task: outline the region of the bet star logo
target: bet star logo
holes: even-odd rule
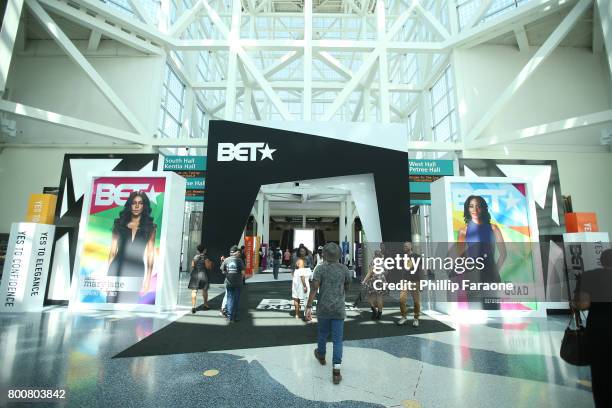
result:
[[[266,159],[274,160],[272,155],[277,149],[271,149],[267,143],[240,143],[236,144],[230,143],[218,143],[217,161],[251,161],[249,162],[258,161],[262,161]],[[261,157],[257,160],[257,152],[261,153]]]

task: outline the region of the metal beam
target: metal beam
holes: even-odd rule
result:
[[[541,64],[554,50],[576,23],[591,4],[591,0],[580,0],[579,2],[563,20],[529,61],[511,83],[495,101],[490,108],[468,134],[467,140],[468,142],[479,138],[497,115],[506,105],[518,90],[530,77]]]
[[[599,12],[599,6],[597,3],[593,8],[593,15],[592,38],[592,53],[602,53],[604,49],[604,42],[602,28],[603,24],[600,17]],[[612,16],[609,17],[612,18]]]
[[[23,7],[24,0],[9,0],[6,5],[4,17],[1,23],[0,40],[0,98],[5,90],[7,80],[16,40]]]
[[[322,90],[335,91],[341,90],[346,86],[346,82],[332,81],[312,81],[312,89],[318,91]],[[303,90],[304,85],[303,81],[299,80],[278,81],[270,82],[270,86],[274,89],[287,90]],[[197,90],[224,90],[227,86],[227,81],[221,81],[217,82],[196,82],[192,83],[193,88]],[[420,93],[423,89],[411,84],[399,84],[388,84],[387,87],[390,92],[403,93]],[[256,84],[243,82],[236,82],[237,89],[241,89],[248,87],[261,88]],[[380,84],[373,83],[370,87],[374,90],[380,90]],[[367,82],[365,80],[361,82]]]
[[[203,5],[201,1],[197,1],[191,8],[183,13],[170,28],[168,33],[171,37],[175,38],[179,38],[180,36],[198,16],[198,15],[203,8]]]
[[[237,47],[230,47],[228,62],[227,83],[225,96],[226,102],[225,112],[224,116],[226,120],[234,120],[236,113],[236,86],[238,71],[238,64]],[[232,10],[231,29],[227,37],[231,45],[240,39],[241,16],[241,0],[233,0],[232,5]],[[202,4],[201,0],[198,4]]]
[[[324,116],[323,121],[330,121],[331,119],[345,102],[360,82],[368,73],[371,69],[374,63],[378,58],[381,52],[385,52],[384,47],[388,49],[389,45],[384,42],[382,43],[378,42],[376,48],[367,57],[356,74],[347,84],[343,90],[341,91],[336,99]],[[394,37],[414,11],[418,3],[414,2],[407,10],[405,10],[402,14],[394,23],[390,30],[386,33],[385,40],[388,41]]]
[[[267,80],[273,75],[296,60],[301,57],[302,53],[295,51],[291,51],[281,57],[271,66],[262,73]],[[211,110],[211,115],[217,112],[225,107],[225,100]],[[242,83],[237,84],[238,89],[237,94],[237,98],[241,96],[244,92],[244,84]],[[207,89],[206,84],[200,82],[192,84],[195,89]],[[210,89],[223,89],[226,85],[221,81],[218,86],[221,86],[221,88],[214,86]],[[249,84],[250,88],[257,84]]]
[[[596,0],[596,6],[599,17],[599,21],[601,22],[601,31],[602,33],[606,51],[608,63],[608,69],[610,70],[610,74],[612,77],[612,1],[608,0]]]
[[[132,10],[139,19],[144,23],[148,25],[153,26],[153,24],[148,14],[141,4],[140,0],[127,0]]]
[[[390,102],[388,84],[389,86],[389,79],[388,62],[387,58],[388,54],[384,49],[387,45],[385,9],[385,0],[377,0],[376,6],[377,28],[377,35],[380,42],[382,43],[383,49],[379,54],[379,65],[378,69],[379,75],[379,106],[381,114],[381,123],[390,123],[390,110],[389,106]],[[417,3],[417,10],[421,6]]]
[[[286,107],[272,88],[268,82],[259,70],[256,65],[239,43],[236,43],[235,46],[237,55],[239,56],[243,63],[255,80],[261,87],[264,92],[281,115],[284,120],[291,120],[292,116]],[[230,39],[229,30],[217,13],[206,0],[201,0],[209,16],[220,32],[228,39]]]
[[[540,0],[536,1],[529,1],[519,7],[500,16],[485,22],[475,27],[465,29],[457,35],[444,42],[445,49],[449,50],[458,47],[470,47],[488,41],[514,29],[518,25],[524,26],[533,21],[541,19],[546,16],[556,13],[567,7],[576,4],[576,0]]]
[[[525,53],[529,52],[529,44],[527,35],[524,26],[520,26],[516,28],[515,27],[514,32],[517,41],[517,45],[520,51]]]
[[[141,145],[145,144],[145,138],[141,135],[83,120],[53,112],[40,109],[22,104],[4,100],[0,100],[0,111],[11,113],[20,116],[72,129],[78,130],[127,142],[140,144]]]
[[[88,51],[93,52],[97,51],[98,48],[101,40],[101,32],[97,30],[92,30],[89,37],[87,48]]]
[[[423,17],[425,21],[443,40],[447,40],[450,36],[450,35],[446,29],[429,11],[425,9],[418,3],[417,4],[416,11]]]
[[[313,52],[311,44],[313,27],[313,4],[312,0],[304,0],[304,37],[305,43],[304,47],[303,70],[303,100],[302,104],[303,108],[303,120],[308,121],[312,121],[312,105],[313,91],[312,82]]]
[[[50,35],[75,63],[80,66],[87,76],[92,80],[94,84],[106,98],[117,110],[120,115],[139,133],[144,136],[148,134],[147,130],[118,96],[87,60],[78,50],[64,33],[51,18],[36,0],[26,0],[28,6],[34,15],[40,22]]]
[[[551,122],[509,132],[481,141],[477,141],[469,144],[469,148],[478,149],[503,144],[508,144],[519,141],[562,132],[572,130],[603,124],[612,124],[612,109],[600,112],[568,118],[563,120]]]
[[[63,2],[52,0],[39,0],[39,3],[49,9],[63,17],[80,24],[88,28],[128,46],[147,54],[162,55],[164,51],[159,47],[154,45],[142,39],[124,31],[119,27],[111,25],[105,22],[104,17],[100,15],[94,17],[90,15],[84,10],[75,8]]]
[[[114,24],[118,24],[122,29],[146,38],[157,44],[164,45],[171,45],[172,39],[155,28],[123,14],[122,12],[114,10],[103,2],[98,0],[71,0],[71,2],[75,3],[87,9],[88,13],[91,13],[105,17],[107,20],[111,20]]]

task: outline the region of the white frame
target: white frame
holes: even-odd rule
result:
[[[120,310],[154,312],[174,309],[177,305],[181,244],[184,210],[186,183],[185,179],[172,172],[154,171],[146,171],[134,172],[124,171],[122,172],[106,172],[98,174],[88,173],[89,184],[84,199],[79,229],[79,234],[71,284],[69,308],[73,310]],[[162,265],[158,269],[155,305],[134,304],[86,303],[78,301],[78,284],[81,255],[83,251],[86,229],[88,223],[93,185],[93,179],[100,177],[162,177],[166,179],[164,203],[161,223],[162,227],[160,238],[160,256],[155,262]]]
[[[432,218],[432,242],[455,242],[452,221],[452,205],[451,184],[456,183],[492,183],[515,184],[526,184],[526,196],[528,204],[528,216],[529,230],[532,243],[539,243],[539,232],[537,224],[537,216],[533,194],[533,188],[530,181],[522,178],[498,177],[477,177],[455,176],[445,176],[431,184]],[[474,314],[479,314],[485,317],[546,317],[546,309],[544,291],[542,262],[539,248],[536,244],[532,249],[533,259],[535,299],[543,299],[536,302],[536,309],[527,311],[519,310],[458,310],[455,303],[443,302],[441,311],[450,315],[468,312]]]

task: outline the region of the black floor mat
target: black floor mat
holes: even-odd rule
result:
[[[225,322],[225,318],[219,315],[219,310],[223,296],[221,295],[209,301],[211,310],[207,311],[200,310],[195,314],[186,315],[116,355],[115,358],[189,353],[316,343],[316,323],[307,324],[291,316],[288,312],[255,310],[261,299],[289,299],[291,292],[291,281],[252,283],[243,288],[241,295],[238,316],[239,321],[230,325]],[[365,302],[359,304],[363,311],[359,316],[356,312],[348,313],[344,328],[344,340],[355,340],[410,335],[454,330],[449,326],[425,316],[416,328],[410,325],[398,326],[394,322],[400,318],[396,300],[388,299],[386,305],[395,308],[384,313],[381,321],[371,321],[369,308]],[[359,285],[352,285],[352,290],[347,295],[347,302],[354,302],[359,296]]]

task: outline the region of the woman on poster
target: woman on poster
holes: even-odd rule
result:
[[[130,194],[118,218],[114,219],[111,244],[109,255],[107,276],[128,277],[142,277],[143,281],[140,292],[128,291],[117,291],[107,296],[107,303],[141,303],[141,298],[149,293],[155,254],[155,241],[157,226],[153,221],[149,199],[144,191],[135,191]]]
[[[470,195],[464,203],[464,220],[466,225],[459,230],[458,239],[458,253],[462,256],[474,258],[481,257],[485,258],[485,266],[480,274],[479,282],[497,283],[501,282],[500,272],[507,256],[505,244],[502,234],[498,226],[491,223],[491,216],[488,209],[488,205],[486,201],[483,197],[475,195]],[[495,262],[495,246],[500,254],[496,263]]]

